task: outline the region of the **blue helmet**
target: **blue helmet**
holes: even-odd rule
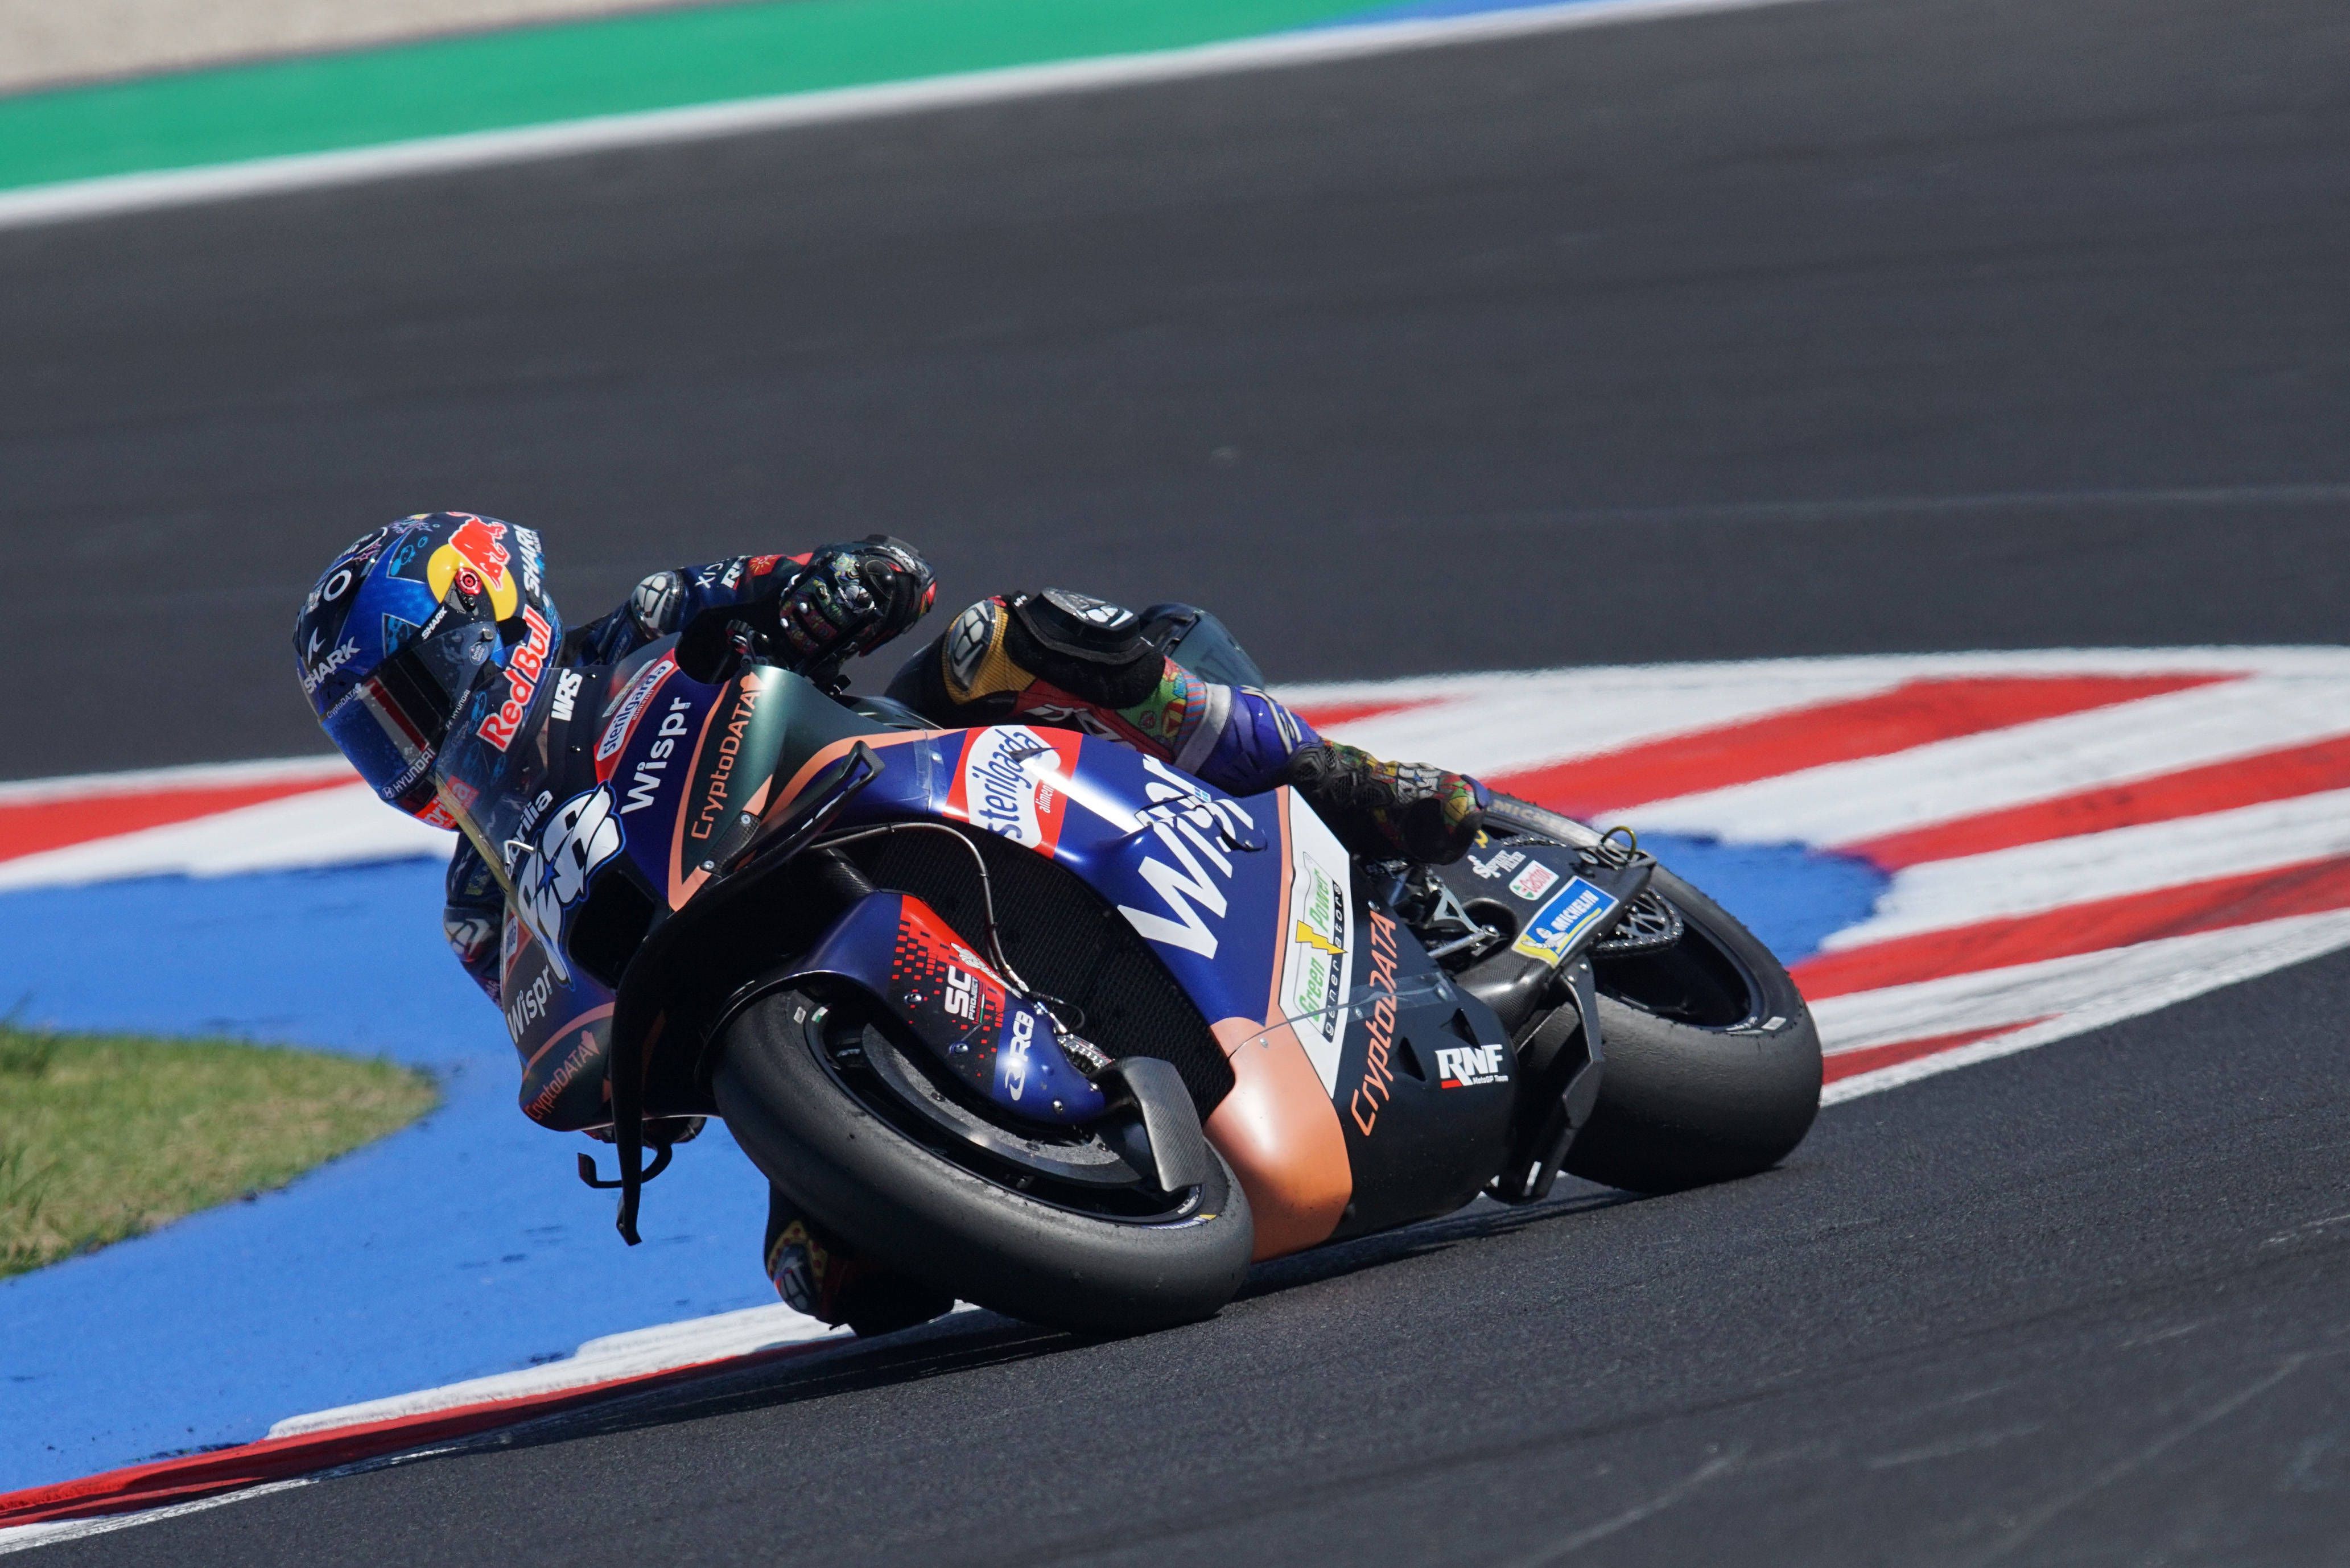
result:
[[[436,800],[435,761],[462,714],[491,746],[504,752],[521,726],[563,633],[559,615],[545,590],[541,545],[534,531],[471,514],[434,513],[410,517],[369,533],[339,554],[313,587],[294,626],[298,680],[329,736],[380,797],[414,815],[445,826],[452,824]]]

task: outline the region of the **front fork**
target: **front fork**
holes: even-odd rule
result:
[[[1605,1063],[1592,967],[1589,959],[1582,957],[1558,971],[1570,994],[1542,1021],[1520,1050],[1518,1068],[1521,1100],[1510,1152],[1491,1189],[1496,1198],[1508,1203],[1529,1203],[1549,1196],[1577,1133],[1586,1125],[1596,1106]]]

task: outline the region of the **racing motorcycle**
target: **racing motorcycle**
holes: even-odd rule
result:
[[[619,1189],[619,1230],[633,1245],[641,1189],[712,1114],[773,1183],[856,1248],[957,1297],[1040,1324],[1089,1331],[1135,1331],[1209,1316],[1235,1293],[1250,1263],[1451,1211],[1482,1194],[1516,1205],[1544,1199],[1562,1172],[1638,1191],[1662,1191],[1762,1171],[1798,1144],[1815,1116],[1822,1075],[1815,1029],[1785,970],[1735,919],[1616,832],[1503,798],[1470,856],[1445,867],[1357,861],[1291,790],[1236,799],[1111,740],[1020,723],[942,732],[886,698],[847,696],[765,658],[744,634],[734,670],[712,684],[689,678],[664,640],[603,671],[564,672],[541,749],[544,786],[460,819],[504,872],[510,903],[503,979],[510,1027],[526,1061],[576,1038],[574,1060],[604,1062],[617,1178],[580,1156],[582,1179]],[[1263,686],[1257,668],[1211,615],[1157,621],[1165,651],[1209,680]]]

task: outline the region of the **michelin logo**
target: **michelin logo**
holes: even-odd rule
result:
[[[1579,876],[1568,878],[1563,888],[1534,916],[1513,943],[1512,951],[1556,965],[1584,935],[1602,922],[1617,907],[1617,900]]]

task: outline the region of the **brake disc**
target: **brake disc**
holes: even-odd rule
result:
[[[1604,957],[1624,956],[1663,950],[1680,940],[1686,924],[1679,911],[1667,899],[1652,888],[1645,890],[1634,900],[1613,932],[1594,945],[1593,953]]]

